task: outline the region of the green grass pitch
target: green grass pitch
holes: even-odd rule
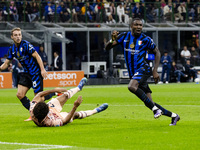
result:
[[[82,95],[84,100],[78,110],[87,110],[92,109],[103,103],[108,103],[109,105],[108,109],[103,112],[81,120],[77,120],[67,125],[60,127],[38,127],[32,122],[24,122],[23,120],[29,117],[28,112],[20,103],[16,96],[17,89],[0,89],[0,150],[12,149],[21,149],[25,150],[38,149],[47,149],[58,150],[67,149],[90,150],[111,150],[115,149],[134,150],[154,150],[158,149],[167,150],[197,150],[200,146],[200,84],[190,83],[185,83],[181,84],[168,84],[158,85],[150,84],[153,100],[167,109],[179,114],[181,119],[176,126],[169,126],[172,119],[162,115],[159,119],[153,119],[153,113],[148,109],[144,105],[137,97],[128,91],[127,85],[97,86],[85,86],[82,91],[78,93],[70,99],[64,107],[62,111],[67,111],[71,109],[73,103],[79,95]],[[27,95],[31,100],[33,97],[33,92],[31,89]]]

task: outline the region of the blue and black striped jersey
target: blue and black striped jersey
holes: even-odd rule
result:
[[[26,40],[22,40],[18,49],[15,45],[14,43],[12,46],[11,45],[8,51],[8,55],[7,59],[12,60],[14,58],[18,59],[18,60],[21,64],[23,67],[25,73],[29,73],[31,75],[39,74],[41,72],[40,69],[39,65],[37,61],[33,56],[32,58],[32,55],[35,51],[35,49],[32,44],[31,44],[27,41]]]
[[[131,31],[127,32],[124,32],[118,35],[117,40],[116,40],[118,44],[121,44],[123,48],[126,65],[129,73],[129,76],[133,76],[139,69],[143,69],[145,65],[149,66],[147,62],[145,61],[147,52],[147,50],[152,51],[156,48],[156,46],[152,39],[144,34],[142,33],[139,37],[135,38],[136,37],[132,36]]]

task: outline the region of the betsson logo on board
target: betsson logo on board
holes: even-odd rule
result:
[[[73,86],[77,86],[80,81],[84,76],[84,72],[82,71],[64,71],[62,72],[48,72],[48,75],[46,79],[44,79],[44,87],[58,87],[56,86],[60,87]]]

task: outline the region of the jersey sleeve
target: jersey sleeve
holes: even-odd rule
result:
[[[116,40],[118,44],[122,44],[124,39],[126,35],[126,32],[122,32],[124,33],[120,33],[117,38]]]
[[[151,51],[152,51],[156,48],[156,44],[154,43],[153,39],[152,39],[149,37],[146,38],[147,42],[147,48]]]
[[[26,54],[32,55],[36,50],[35,49],[31,43],[25,40],[23,41],[24,43],[23,42],[23,47],[26,51]]]
[[[8,54],[7,59],[12,60],[13,58],[12,51],[12,47],[10,47],[8,51],[8,52],[7,56]]]
[[[35,49],[31,43],[28,43],[28,53],[32,55],[36,50]]]

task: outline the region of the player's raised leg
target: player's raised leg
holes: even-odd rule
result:
[[[63,107],[63,106],[67,101],[69,99],[78,92],[81,91],[84,86],[87,82],[87,78],[83,77],[85,78],[82,78],[82,79],[77,87],[71,89],[66,92],[64,92],[64,94],[60,96],[57,97],[57,98],[59,101],[62,107]]]
[[[88,117],[97,113],[99,113],[107,109],[108,108],[108,104],[106,103],[105,103],[100,106],[92,110],[82,111],[76,112],[73,119],[82,119]]]
[[[82,79],[79,83],[78,87],[81,91],[83,87],[87,82],[87,78],[83,77],[85,78],[82,78]]]

